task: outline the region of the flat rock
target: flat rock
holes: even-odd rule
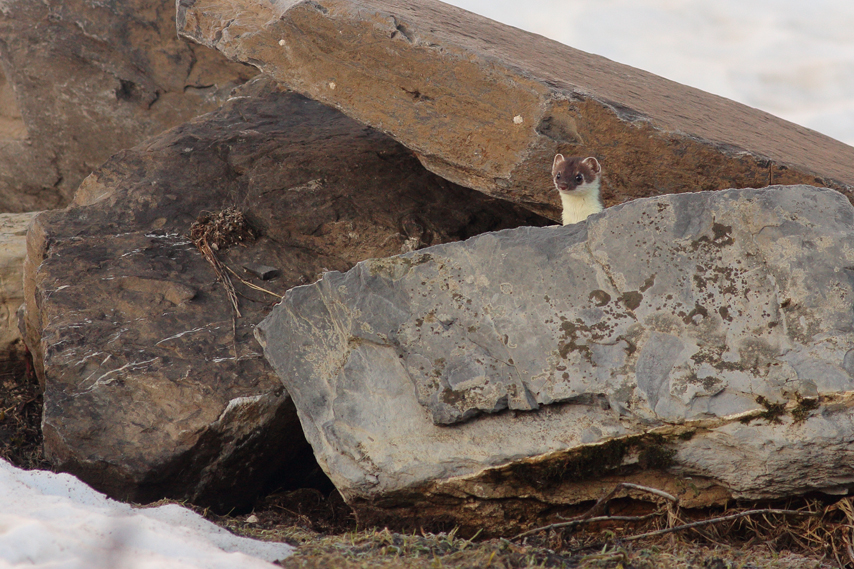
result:
[[[255,332],[293,400],[319,463],[365,523],[389,523],[411,527],[446,525],[500,532],[531,525],[539,516],[553,516],[556,508],[596,499],[621,480],[654,485],[680,497],[684,506],[707,506],[735,498],[778,498],[815,491],[837,493],[854,483],[854,468],[846,457],[854,429],[851,410],[854,387],[854,248],[854,207],[837,191],[804,186],[775,186],[764,189],[693,193],[638,200],[610,209],[574,226],[510,229],[391,258],[361,262],[347,273],[328,273],[317,283],[292,289]]]
[[[79,0],[4,0],[0,9],[0,212],[24,212],[66,206],[82,180],[116,151],[134,146],[153,135],[221,106],[233,88],[258,73],[252,67],[227,61],[222,55],[175,37],[175,1],[116,0],[104,3]]]
[[[118,154],[83,182],[70,209],[39,214],[29,234],[25,277],[27,340],[45,390],[43,427],[47,460],[112,496],[144,503],[167,496],[224,509],[246,506],[257,494],[274,487],[311,483],[317,467],[302,433],[292,403],[252,337],[252,328],[289,287],[315,280],[324,269],[347,270],[361,259],[398,253],[524,223],[547,223],[524,209],[458,187],[426,171],[405,147],[321,104],[276,89],[263,78],[250,83],[221,109]],[[235,319],[235,311],[214,269],[188,237],[194,221],[237,208],[249,225],[228,234],[244,236],[242,243],[212,249],[235,286],[241,318]],[[280,275],[264,281],[241,267],[258,265],[274,267]]]
[[[485,18],[435,0],[405,2],[398,0],[179,0],[177,16],[179,33],[254,66],[283,84],[314,99],[333,105],[360,121],[388,133],[415,152],[426,167],[453,182],[523,204],[559,220],[559,198],[551,183],[550,169],[554,153],[598,157],[605,171],[605,206],[640,197],[690,191],[802,183],[834,187],[851,199],[854,182],[854,148],[828,137],[748,107]]]

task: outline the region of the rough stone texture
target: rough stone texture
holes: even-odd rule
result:
[[[116,151],[136,145],[148,137],[220,106],[234,87],[258,72],[249,66],[228,62],[222,55],[176,37],[174,0],[116,0],[108,2],[77,0],[5,0],[0,3],[0,212],[21,212],[66,206],[82,179]]]
[[[83,182],[70,209],[40,214],[29,233],[25,280],[27,337],[37,372],[45,386],[44,436],[46,457],[59,469],[73,473],[111,495],[143,502],[169,495],[224,509],[245,504],[269,484],[303,483],[314,463],[290,400],[252,337],[252,328],[289,287],[314,280],[325,269],[347,270],[363,258],[389,255],[498,228],[547,222],[522,209],[456,186],[426,171],[405,147],[329,108],[292,93],[277,92],[266,79],[254,80],[219,111],[169,131],[132,150],[119,153]],[[227,207],[241,208],[260,237],[216,253],[220,260],[247,281],[273,292],[274,296],[250,288],[233,276],[243,317],[233,326],[231,305],[212,268],[187,237],[192,223],[203,212],[218,212]],[[240,267],[262,265],[277,269],[279,277],[262,281]]]
[[[773,498],[812,491],[836,492],[854,483],[854,397],[854,208],[839,192],[805,186],[777,186],[759,190],[734,190],[665,196],[626,203],[573,226],[508,230],[391,258],[362,262],[346,274],[328,272],[319,283],[291,289],[255,333],[296,405],[307,437],[322,467],[366,523],[436,524],[438,520],[473,530],[485,526],[498,532],[555,512],[554,504],[573,504],[602,496],[602,481],[630,480],[662,486],[681,497],[683,505],[709,505],[732,497]]]
[[[802,183],[834,187],[851,198],[854,181],[854,148],[771,115],[487,19],[437,1],[367,0],[178,0],[178,32],[222,52],[232,59],[250,63],[294,90],[337,107],[358,120],[388,133],[416,152],[426,167],[451,181],[520,203],[559,220],[559,199],[549,177],[554,153],[599,157],[605,173],[605,206],[640,197],[689,191]]]
[[[22,340],[18,325],[16,312],[24,302],[23,285],[23,267],[26,254],[26,239],[27,227],[37,212],[17,214],[0,214],[0,361],[6,361],[11,353],[17,353],[19,344]]]

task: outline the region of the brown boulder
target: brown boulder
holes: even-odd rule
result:
[[[303,483],[316,466],[299,425],[294,406],[252,336],[252,330],[288,288],[315,280],[323,270],[346,270],[367,257],[381,257],[490,230],[548,222],[516,206],[455,185],[425,170],[410,152],[387,137],[303,96],[272,90],[271,83],[258,78],[220,110],[165,133],[132,150],[119,153],[84,181],[70,209],[40,214],[29,233],[25,283],[27,339],[45,389],[44,433],[46,457],[56,465],[115,497],[145,502],[169,495],[222,509],[244,505],[267,486]],[[212,268],[188,237],[194,220],[238,208],[249,222],[241,243],[212,251],[231,270],[241,317],[236,319],[227,294]],[[244,281],[271,291],[272,295],[247,286]]]
[[[404,2],[397,0],[334,0],[269,2],[265,0],[178,0],[178,29],[182,35],[216,48],[234,60],[250,63],[294,90],[338,108],[350,116],[387,133],[416,152],[425,167],[456,183],[517,202],[559,220],[559,196],[552,188],[549,169],[555,153],[598,156],[606,173],[605,206],[640,197],[679,192],[801,183],[833,187],[851,198],[854,181],[854,148],[810,130],[742,105],[490,20],[435,0]]]
[[[66,206],[82,179],[118,150],[134,146],[146,138],[220,106],[233,88],[257,73],[250,67],[229,62],[220,54],[201,48],[175,36],[175,8],[173,0],[92,2],[77,0],[8,0],[0,10],[0,212],[22,212]]]

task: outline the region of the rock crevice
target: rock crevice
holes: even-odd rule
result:
[[[200,0],[178,5],[178,31],[186,37],[215,48],[233,60],[250,63],[288,87],[337,108],[364,123],[389,134],[414,151],[427,168],[451,181],[510,200],[558,220],[559,200],[550,183],[548,167],[555,153],[594,155],[604,164],[606,176],[605,205],[609,206],[639,197],[690,191],[800,183],[830,186],[852,197],[854,148],[757,110],[499,23],[433,0],[413,4],[394,0],[335,0],[281,2]]]

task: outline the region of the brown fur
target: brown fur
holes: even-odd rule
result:
[[[553,162],[552,173],[553,179],[555,186],[559,191],[568,192],[574,191],[580,186],[592,184],[601,176],[601,167],[598,161],[593,157],[584,158],[578,157],[572,157],[566,158],[561,154],[557,154]]]

